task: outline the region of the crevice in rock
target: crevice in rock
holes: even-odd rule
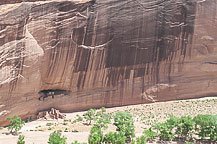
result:
[[[212,64],[217,65],[217,61],[212,61],[208,62],[205,62],[205,64]]]
[[[68,90],[56,89],[47,89],[45,90],[40,90],[38,93],[40,97],[39,98],[40,101],[45,99],[46,98],[50,97],[55,98],[55,96],[63,96],[68,95],[72,92]]]

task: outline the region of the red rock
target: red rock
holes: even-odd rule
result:
[[[166,1],[156,0],[127,0],[123,1],[117,0],[99,0],[89,2],[85,1],[60,0],[25,2],[0,0],[0,113],[7,112],[0,116],[0,125],[7,124],[6,117],[15,115],[19,115],[23,118],[36,117],[37,112],[53,108],[58,109],[62,112],[69,112],[101,107],[109,107],[143,103],[213,96],[217,96],[217,32],[216,28],[217,22],[217,4],[216,0],[195,1],[175,0]]]

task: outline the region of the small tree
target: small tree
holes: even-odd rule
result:
[[[139,144],[146,144],[147,138],[145,136],[141,136],[136,138],[136,143]]]
[[[194,126],[195,124],[192,117],[190,116],[182,116],[179,120],[179,122],[177,126],[176,133],[179,137],[186,139],[190,137],[191,138],[193,134]]]
[[[114,117],[114,124],[117,128],[117,132],[118,131],[122,132],[127,139],[127,141],[131,141],[134,136],[135,138],[135,131],[134,122],[131,114],[127,112],[117,112],[115,116]]]
[[[50,134],[49,140],[48,143],[51,144],[66,144],[66,138],[63,136],[61,136],[61,132],[59,131],[54,131],[54,132]]]
[[[201,114],[198,115],[193,119],[195,123],[195,129],[198,135],[201,139],[204,139],[209,138],[209,140],[216,141],[217,141],[217,115],[208,115],[210,114],[203,115],[199,115]]]
[[[94,119],[95,124],[99,125],[101,128],[106,129],[109,127],[107,125],[111,123],[111,114],[107,114],[104,112],[106,112],[105,108],[101,108],[101,110],[96,113],[96,117]]]
[[[21,120],[21,118],[15,115],[13,118],[11,117],[6,118],[8,119],[10,123],[10,127],[9,125],[8,130],[11,132],[9,133],[15,134],[19,133],[18,132],[22,127],[25,123],[25,122]]]
[[[85,113],[83,114],[85,121],[86,119],[87,125],[91,125],[92,121],[95,119],[96,115],[96,109],[90,109]]]
[[[91,129],[90,134],[88,139],[88,143],[91,144],[99,144],[103,142],[103,133],[101,127],[99,125],[95,124]]]
[[[125,144],[126,142],[126,136],[123,136],[125,135],[121,132],[110,132],[106,134],[104,138],[104,140],[105,144]]]
[[[144,130],[143,134],[144,132],[144,137],[145,137],[147,141],[153,140],[157,135],[157,133],[156,132],[151,129],[153,128],[148,128],[150,129]],[[142,136],[141,139],[144,139]]]
[[[25,144],[24,138],[26,138],[22,135],[19,135],[19,137],[17,143],[18,144]]]
[[[176,117],[172,115],[170,116],[170,120],[169,118],[166,122],[161,123],[157,123],[154,128],[155,129],[158,131],[160,139],[165,141],[169,140],[173,140],[175,137],[175,129],[176,129],[179,122],[179,118]]]

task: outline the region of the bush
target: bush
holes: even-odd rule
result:
[[[91,129],[90,134],[88,140],[89,144],[99,144],[103,142],[103,133],[100,126],[96,125],[94,125]]]
[[[158,130],[160,139],[163,140],[167,140],[165,141],[169,140],[173,140],[175,136],[172,132],[172,130],[168,127],[167,123],[160,123],[158,124],[157,124],[155,128]]]
[[[46,126],[52,126],[54,124],[52,123],[47,123]]]
[[[217,140],[217,115],[198,115],[193,119],[195,123],[195,129],[197,133],[198,131],[198,136],[202,139],[206,139],[207,137],[211,140]]]
[[[136,143],[139,144],[146,144],[147,138],[145,136],[141,136],[137,138],[136,139]]]
[[[118,129],[116,130],[121,132],[126,136],[127,140],[127,141],[131,141],[134,136],[135,138],[134,122],[131,114],[127,112],[117,112],[114,117],[114,124],[117,128]]]
[[[70,123],[72,124],[83,121],[83,118],[81,116],[77,115],[77,119],[74,120]]]
[[[96,109],[90,109],[85,113],[84,112],[83,116],[86,121],[86,124],[89,125],[91,125],[92,121],[95,119],[96,115]]]
[[[100,111],[96,113],[96,116],[94,120],[96,124],[100,126],[101,128],[106,129],[109,127],[107,125],[111,123],[111,114],[107,114],[104,112],[106,112],[104,108],[100,108],[102,109]]]
[[[78,119],[77,117],[76,122],[84,121],[82,120],[84,119],[80,116],[78,116]]]
[[[66,144],[66,138],[63,136],[61,136],[61,131],[54,131],[54,132],[50,134],[49,140],[48,143],[51,144]]]
[[[75,141],[70,144],[87,144],[85,143],[80,143],[77,141]]]
[[[150,129],[146,130],[143,132],[145,137],[147,141],[154,139],[157,135],[157,133],[151,130],[153,129],[149,128]]]
[[[79,131],[75,129],[71,131],[74,132],[76,133],[79,132]]]
[[[10,123],[10,127],[9,125],[8,130],[10,130],[10,133],[15,134],[19,133],[18,132],[22,127],[25,123],[25,122],[21,120],[21,118],[15,115],[13,118],[11,117],[6,118],[8,119]]]
[[[182,116],[179,120],[176,131],[176,134],[180,137],[186,139],[189,137],[192,137],[193,132],[195,123],[194,122],[191,116]]]
[[[24,138],[26,138],[22,135],[19,135],[19,137],[17,143],[18,144],[25,144]]]
[[[124,134],[120,132],[109,132],[109,133],[105,135],[104,140],[105,144],[125,144],[126,142],[126,136],[124,136]]]
[[[81,144],[77,141],[75,141],[70,144]]]
[[[175,133],[174,131],[178,124],[179,120],[180,119],[174,116],[170,116],[170,119],[163,123],[159,123],[155,125],[155,129],[158,130],[159,134],[158,134],[161,140],[173,140],[175,137]]]
[[[106,108],[105,107],[101,107],[100,110],[103,114],[104,113],[106,112]]]

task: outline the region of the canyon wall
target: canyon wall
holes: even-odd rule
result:
[[[0,0],[0,125],[7,124],[6,117],[16,115],[26,118],[34,118],[38,112],[49,109],[53,107],[63,112],[69,112],[101,107],[108,107],[182,99],[217,96],[217,0],[91,0],[46,0],[42,1],[32,0]]]

